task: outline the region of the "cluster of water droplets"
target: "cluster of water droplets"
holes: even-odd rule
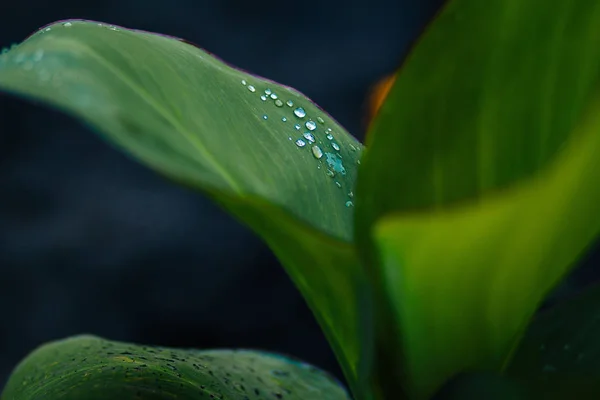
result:
[[[341,153],[341,146],[336,142],[332,128],[326,126],[325,120],[321,117],[311,118],[303,107],[294,103],[291,99],[284,101],[268,87],[260,93],[254,85],[243,79],[241,83],[251,93],[258,95],[261,102],[271,102],[277,108],[287,107],[291,112],[289,118],[285,116],[280,119],[284,123],[293,123],[288,138],[298,149],[309,149],[315,159],[319,161],[317,168],[321,170],[323,163],[326,176],[330,178],[338,188],[343,189],[344,185],[336,178],[346,175],[346,169],[343,164],[343,159]],[[352,199],[354,195],[352,191],[348,191],[347,195],[346,208],[354,205]],[[349,148],[351,152],[356,152],[358,148],[350,144]],[[261,117],[266,121],[269,115],[265,114]]]

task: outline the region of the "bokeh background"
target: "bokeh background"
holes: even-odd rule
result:
[[[308,308],[272,254],[251,231],[238,223],[198,193],[174,185],[113,149],[76,121],[44,107],[0,93],[0,388],[16,363],[42,342],[82,333],[92,333],[112,339],[148,344],[202,348],[231,347],[259,348],[295,355],[342,377],[336,361]],[[442,0],[303,0],[298,1],[268,0],[100,0],[4,1],[0,5],[0,48],[22,40],[39,27],[59,19],[84,18],[186,38],[238,67],[296,88],[318,103],[360,140],[364,137],[366,96],[377,81],[396,68],[414,39],[440,6]],[[569,293],[594,279],[598,251],[591,251],[562,293]]]

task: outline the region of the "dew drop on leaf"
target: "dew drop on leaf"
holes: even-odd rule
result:
[[[250,85],[247,86],[247,87],[250,92],[255,92],[256,90],[254,86]]]
[[[319,117],[316,118],[317,120],[320,124],[324,124],[324,122],[323,118]]]
[[[306,144],[304,140],[300,139],[297,139],[299,140],[295,140],[297,141],[295,142],[298,147],[304,147]]]
[[[304,138],[308,140],[310,143],[314,143],[315,142],[315,138],[314,137],[310,132],[307,132],[303,134]]]
[[[267,88],[267,90],[266,88],[264,92],[266,95],[270,95],[272,93],[271,89]]]
[[[345,176],[346,172],[344,165],[343,167],[342,159],[337,155],[333,153],[325,153],[327,165],[336,172],[340,173]]]
[[[267,99],[268,98],[264,95],[261,95],[260,98],[262,101],[266,101]]]
[[[354,196],[354,194],[351,190],[348,194],[348,197],[353,198]]]
[[[333,136],[331,134],[327,134],[326,137],[328,140],[333,140]]]
[[[337,151],[341,150],[340,149],[340,147],[337,143],[333,142],[332,143],[332,147]]]
[[[273,94],[270,94],[270,98],[274,100],[278,99],[278,97],[275,93],[271,93]]]
[[[288,100],[286,103],[288,107],[293,107],[294,104],[292,100]]]
[[[288,121],[287,120],[287,118],[286,117],[282,117],[281,121],[282,120],[284,122]]]
[[[277,101],[276,99],[274,103],[277,107],[281,107],[283,106],[283,102],[281,100],[277,99]]]
[[[72,25],[72,23],[70,22],[67,22],[63,23],[63,26],[66,27],[71,27]]]
[[[353,202],[352,201],[348,201],[345,203],[346,207],[351,207],[353,206]]]
[[[332,171],[328,169],[326,173],[328,174],[326,175],[332,178],[335,177],[335,172]]]
[[[246,86],[247,85],[247,81],[243,79],[241,81],[242,85]]]
[[[342,186],[340,182],[336,181],[335,183],[338,188],[341,188]]]
[[[320,147],[315,145],[315,146],[312,147],[312,152],[315,158],[318,159],[322,158],[323,154],[322,149],[321,151]]]
[[[299,118],[304,118],[306,115],[306,113],[304,109],[300,107],[294,110],[294,114]]]
[[[295,124],[294,127],[296,130],[300,130],[301,129],[301,125],[299,124]]]
[[[310,120],[305,123],[306,128],[312,131],[316,129],[316,123],[314,121]]]
[[[263,115],[263,119],[266,120],[268,119],[268,117],[265,113],[265,115]]]

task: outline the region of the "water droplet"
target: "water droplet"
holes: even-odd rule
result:
[[[241,81],[242,85],[246,86],[247,85],[247,81],[243,79]]]
[[[294,114],[299,118],[304,118],[306,115],[306,113],[304,109],[300,107],[294,110]]]
[[[273,92],[270,96],[270,98],[274,100],[278,99],[278,96],[274,93]]]
[[[343,165],[342,160],[339,156],[339,155],[332,153],[325,153],[326,157],[326,161],[329,167],[330,168],[336,172],[345,175],[346,173],[345,167]]]
[[[328,169],[326,173],[327,175],[328,176],[332,178],[335,177],[335,173],[332,171]]]
[[[301,139],[297,139],[299,140],[295,140],[297,141],[295,142],[298,147],[303,147],[307,144]]]
[[[283,102],[281,100],[277,99],[277,101],[276,99],[274,103],[277,107],[281,107],[283,106]]]
[[[326,137],[328,140],[333,140],[333,136],[331,134],[327,134]]]
[[[361,163],[360,159],[357,160],[357,165],[360,165]]]
[[[348,197],[353,198],[354,196],[353,192],[351,191],[348,193]]]
[[[349,146],[352,152],[355,152],[357,149],[354,145],[350,144]]]
[[[262,101],[266,101],[267,99],[268,98],[264,95],[261,95],[260,98]]]
[[[319,117],[316,118],[317,120],[320,124],[324,124],[324,122],[323,118]]]
[[[268,88],[264,91],[266,95],[270,95],[272,93],[271,89]]]
[[[307,132],[303,134],[304,138],[306,138],[310,143],[314,143],[315,142],[315,138],[314,137],[310,132]]]
[[[326,131],[328,132],[332,132],[332,129],[331,128],[327,128]]]
[[[340,147],[337,143],[333,142],[332,143],[332,147],[337,151],[341,150],[340,149]]]
[[[296,130],[300,130],[301,129],[301,125],[299,124],[295,124],[294,127]]]
[[[316,129],[316,123],[314,121],[310,120],[305,123],[306,128],[312,131]]]
[[[288,107],[293,107],[294,104],[292,100],[288,100],[286,103]]]
[[[49,27],[44,30],[47,32],[51,31],[51,28]]]
[[[71,27],[72,25],[72,23],[70,22],[67,22],[63,23],[63,26],[66,27]]]
[[[286,117],[282,117],[281,121],[282,120],[284,122],[288,121],[287,120],[287,118]]]
[[[117,31],[117,28],[114,26],[109,26],[109,29],[115,31]]]
[[[312,147],[312,152],[315,158],[318,159],[322,158],[323,154],[322,150],[316,145]]]
[[[336,181],[335,183],[338,188],[341,188],[342,186],[340,182]]]
[[[265,115],[263,115],[263,119],[266,120],[268,119],[268,117],[265,113]]]
[[[352,201],[348,201],[345,203],[346,207],[352,207],[354,205]]]
[[[247,86],[247,87],[250,92],[255,92],[256,90],[254,86],[250,85]]]

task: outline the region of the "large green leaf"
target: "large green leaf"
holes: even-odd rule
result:
[[[327,374],[305,363],[278,355],[248,350],[188,350],[141,346],[126,343],[114,342],[91,336],[80,336],[44,345],[31,354],[15,369],[0,398],[4,400],[118,400],[138,399],[155,400],[170,399],[193,400],[206,398],[228,400],[273,399],[303,400],[312,399],[335,400],[350,400],[349,396],[341,386]]]
[[[481,197],[493,189],[504,188],[535,174],[552,160],[566,140],[596,85],[600,71],[600,3],[594,0],[450,0],[420,39],[405,61],[386,100],[370,127],[368,148],[361,174],[360,189],[361,227],[388,212],[434,209],[449,204]]]
[[[383,219],[376,225],[375,233],[385,291],[393,306],[396,319],[402,333],[401,344],[411,392],[415,398],[426,398],[440,385],[455,374],[470,369],[503,369],[526,324],[547,292],[555,285],[600,230],[600,214],[597,207],[600,202],[600,102],[596,100],[589,113],[551,165],[537,176],[503,191],[486,196],[479,201],[431,212],[406,214],[400,213]]]
[[[600,285],[596,284],[578,295],[558,305],[536,317],[532,322],[513,358],[507,372],[512,377],[531,387],[542,398],[550,400],[559,400],[573,398],[584,400],[592,400],[600,397]]]
[[[92,22],[72,20],[45,27],[0,57],[0,89],[42,101],[81,119],[110,140],[162,174],[203,191],[247,223],[271,245],[312,307],[333,345],[351,384],[355,381],[359,352],[359,336],[357,310],[358,297],[364,280],[352,246],[352,193],[356,176],[356,164],[363,147],[340,126],[303,95],[292,89],[233,68],[201,49],[174,38]]]
[[[517,186],[542,175],[578,135],[574,129],[597,86],[600,68],[600,3],[594,0],[449,0],[405,59],[387,98],[371,126],[364,160],[360,171],[357,191],[356,232],[361,254],[376,286],[384,286],[386,277],[393,280],[388,286],[389,292],[379,298],[377,355],[388,366],[378,372],[393,386],[403,375],[399,368],[390,368],[402,357],[416,375],[424,373],[416,363],[435,363],[445,370],[438,379],[458,367],[448,358],[464,357],[461,363],[470,363],[480,341],[493,340],[494,349],[484,349],[485,357],[505,351],[500,338],[517,329],[512,324],[522,325],[539,300],[557,280],[585,244],[570,240],[555,249],[542,244],[562,229],[565,216],[576,212],[573,204],[563,203],[567,186],[548,189],[547,198],[523,199]],[[467,310],[488,304],[490,300],[507,315],[513,307],[520,310],[508,326],[472,315]],[[463,351],[448,340],[435,344],[447,329],[450,334],[461,325],[465,331],[464,341],[473,340],[473,347]],[[397,216],[380,229],[385,260],[380,259],[372,235],[376,222],[394,212]],[[501,273],[503,282],[513,280],[528,291],[513,297],[513,289],[504,293],[498,281],[485,281]],[[583,241],[591,240],[597,221],[591,217],[574,237]],[[518,237],[533,244],[531,252],[513,249],[505,242]],[[431,308],[409,308],[410,296],[429,296]],[[394,323],[386,307],[398,307],[412,315]],[[420,353],[418,361],[402,353],[411,345],[414,351],[427,347],[439,350]],[[423,390],[427,376],[414,377],[417,391]],[[411,336],[410,345],[396,346],[399,336]],[[539,222],[548,232],[534,231],[533,222]],[[435,331],[417,324],[435,321]],[[524,202],[519,211],[507,203],[514,201]],[[580,192],[585,199],[592,194],[594,186]],[[390,291],[394,285],[411,288],[401,292]],[[510,268],[505,268],[504,258],[514,257]],[[547,267],[541,260],[561,260]],[[488,298],[492,284],[497,298]],[[581,178],[576,175],[564,179],[576,182]],[[540,268],[553,271],[540,277]],[[485,242],[483,238],[498,240],[494,245]],[[544,221],[538,215],[551,212]],[[465,310],[454,301],[465,302]],[[460,280],[448,281],[450,275]],[[461,313],[460,319],[450,313]]]

